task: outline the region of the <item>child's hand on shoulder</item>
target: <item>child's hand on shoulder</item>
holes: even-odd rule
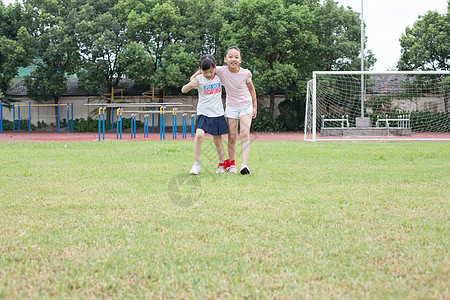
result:
[[[192,87],[198,87],[199,86],[199,82],[198,79],[194,78],[190,83]]]
[[[248,69],[243,68],[243,70],[247,72],[248,74],[248,78],[250,78],[251,80],[252,76],[252,72]]]
[[[192,79],[189,83],[182,87],[182,93],[186,93],[192,89],[193,88],[195,88],[199,86],[199,82],[198,79],[194,79],[196,78]]]
[[[197,70],[197,72],[193,74],[190,78],[191,81],[195,79],[195,77],[196,77],[201,74],[201,71],[199,70]]]

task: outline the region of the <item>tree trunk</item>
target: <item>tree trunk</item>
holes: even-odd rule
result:
[[[450,112],[449,108],[448,97],[446,94],[444,97],[444,110],[446,113]]]
[[[270,101],[269,112],[271,120],[274,120],[274,114],[275,98],[275,90],[272,86],[270,89]]]
[[[105,123],[110,125],[112,122],[111,123],[112,108],[107,108],[105,117],[106,119]],[[112,102],[113,97],[114,99],[113,90],[112,92],[113,85],[109,84],[108,85],[108,93],[110,93],[109,99],[107,100],[107,104],[111,104]]]

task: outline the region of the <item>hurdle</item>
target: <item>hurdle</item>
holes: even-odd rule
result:
[[[186,138],[187,136],[187,116],[189,112],[191,115],[191,137],[195,137],[195,127],[196,115],[196,111],[190,110],[192,111],[183,111],[182,119],[183,129],[182,134],[183,138]]]
[[[61,106],[66,106],[67,126],[67,133],[73,132],[73,126],[74,122],[73,117],[73,103],[62,104],[59,102],[56,104],[32,104],[30,99],[27,104],[13,104],[12,107],[13,115],[12,113],[13,121],[13,132],[16,132],[16,108],[17,110],[17,131],[20,132],[21,130],[21,107],[28,107],[28,131],[31,135],[31,127],[32,119],[37,115],[32,115],[32,107],[46,107],[57,106],[58,115],[44,115],[42,116],[38,114],[37,117],[57,117],[57,121],[58,133],[61,133]],[[0,101],[0,133],[3,133],[3,103],[4,102]]]
[[[149,125],[150,123],[149,118],[152,114],[152,132],[154,132],[154,114],[160,114],[160,140],[165,140],[165,122],[166,108],[172,107],[172,114],[173,118],[172,127],[172,139],[178,139],[177,120],[177,115],[179,110],[179,106],[191,107],[192,105],[180,103],[153,103],[89,103],[83,105],[90,106],[99,106],[99,142],[101,139],[101,134],[103,131],[103,140],[105,131],[106,109],[107,107],[116,108],[117,117],[116,120],[116,139],[122,139],[122,133],[123,127],[122,122],[124,113],[130,114],[131,120],[131,138],[136,138],[137,126],[137,117],[140,113],[144,115],[144,137],[149,137]],[[187,138],[187,120],[186,122],[187,113],[191,113],[191,126],[195,127],[195,111],[189,111],[187,110],[183,112],[183,138]],[[133,108],[147,108],[153,110],[133,110]],[[191,137],[195,136],[195,128],[192,128],[191,133]],[[155,108],[159,108],[159,111],[156,111]]]
[[[161,106],[159,111],[137,111],[133,110],[127,111],[121,111],[121,113],[130,113],[131,119],[131,130],[132,134],[131,138],[136,138],[137,119],[137,115],[144,114],[144,137],[149,137],[149,119],[150,115],[160,114],[161,124],[165,124],[166,106]],[[172,139],[177,139],[177,118],[178,108],[176,105],[172,110],[173,119],[172,126]],[[160,126],[160,140],[165,140],[165,126]],[[184,125],[183,127],[183,131],[187,131]],[[184,139],[186,137],[183,135]]]

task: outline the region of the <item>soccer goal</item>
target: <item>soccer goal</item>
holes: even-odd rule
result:
[[[410,136],[418,132],[422,132],[450,134],[450,71],[414,71],[408,72],[398,71],[382,72],[360,71],[335,71],[323,72],[313,72],[313,79],[308,82],[305,116],[305,140],[315,141],[319,137],[351,137]]]

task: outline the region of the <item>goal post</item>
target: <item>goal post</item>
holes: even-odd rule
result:
[[[308,82],[305,112],[305,125],[304,140],[316,141],[318,137],[379,136],[407,136],[417,132],[437,132],[450,134],[450,71],[392,71],[384,72],[362,71],[315,71],[313,75],[313,79]]]

